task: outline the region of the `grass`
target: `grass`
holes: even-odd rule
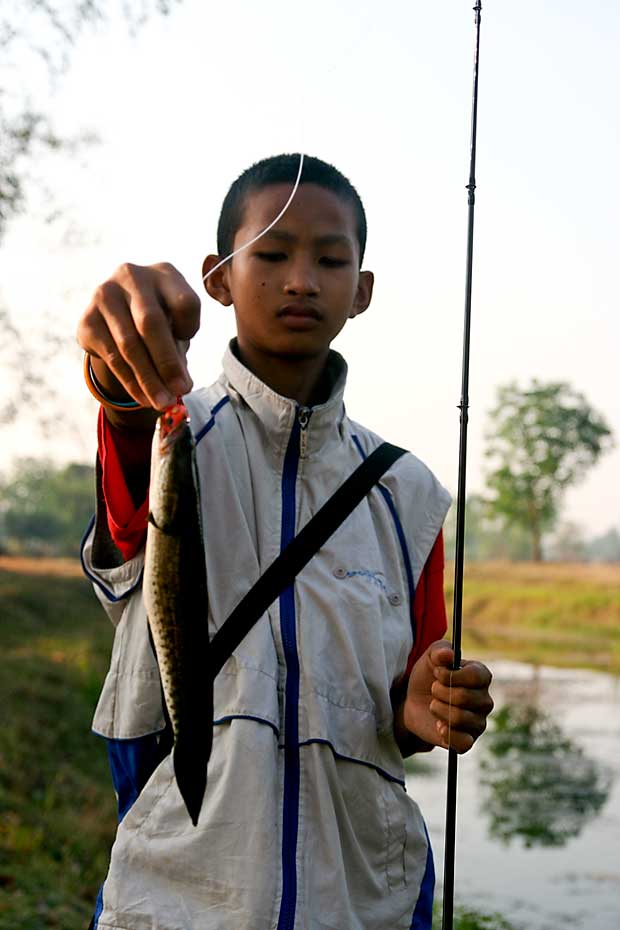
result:
[[[113,629],[74,561],[0,558],[0,603],[2,607],[0,685],[0,930],[85,930],[92,914],[98,888],[105,875],[117,817],[103,744],[90,734],[91,717],[108,664]],[[472,564],[467,567],[464,606],[464,654],[497,655],[528,661],[618,670],[620,647],[620,567]],[[502,930],[511,926],[496,915],[461,912],[455,930]]]
[[[472,563],[466,566],[463,602],[463,653],[477,657],[498,656],[536,664],[587,668],[615,673],[620,672],[620,565],[504,563]],[[452,565],[446,571],[446,591],[451,612],[452,586]]]
[[[453,930],[524,930],[496,913],[486,913],[476,910],[457,908],[454,913]],[[441,908],[439,902],[434,909],[433,916],[433,930],[438,930],[441,926]]]
[[[103,744],[90,734],[91,715],[106,669],[111,643],[111,627],[74,562],[32,562],[28,560],[0,560],[0,602],[2,606],[0,696],[3,724],[0,733],[0,930],[40,930],[50,927],[66,930],[85,930],[93,911],[97,890],[106,873],[115,820],[115,801],[110,786]]]

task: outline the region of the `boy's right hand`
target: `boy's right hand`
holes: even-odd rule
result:
[[[111,277],[97,288],[89,305],[78,322],[77,342],[91,357],[94,374],[101,386],[112,399],[123,401],[128,395],[143,406],[161,410],[174,401],[177,395],[190,392],[192,385],[185,358],[190,339],[196,334],[200,323],[200,299],[183,277],[172,265],[165,263],[142,267],[126,263],[118,268]]]

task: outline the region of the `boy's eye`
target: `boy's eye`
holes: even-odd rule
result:
[[[277,262],[286,259],[286,254],[282,252],[259,252],[255,253],[257,257],[263,260],[271,262]]]
[[[328,267],[341,267],[345,266],[349,264],[348,260],[344,259],[329,257],[330,256],[325,256],[320,259],[320,263]]]

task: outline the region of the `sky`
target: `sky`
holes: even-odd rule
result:
[[[215,229],[222,199],[235,176],[257,159],[283,151],[304,151],[334,163],[355,184],[365,204],[370,231],[364,267],[376,272],[375,294],[369,312],[349,323],[333,345],[347,357],[350,372],[346,398],[349,415],[424,459],[449,489],[456,488],[464,289],[474,19],[471,0],[388,0],[381,4],[358,0],[207,4],[184,0],[168,18],[154,18],[132,38],[119,17],[83,35],[75,47],[71,68],[50,93],[44,71],[29,58],[22,67],[33,98],[48,105],[59,133],[95,132],[100,142],[33,166],[63,215],[55,224],[42,221],[50,206],[40,193],[33,196],[31,209],[11,226],[0,252],[2,299],[27,336],[52,328],[67,347],[45,369],[64,398],[57,436],[45,440],[26,409],[3,436],[0,469],[18,454],[50,455],[59,460],[93,460],[95,406],[83,388],[79,353],[74,343],[77,321],[94,290],[122,262],[171,261],[204,298],[201,328],[189,353],[190,370],[196,385],[216,379],[226,342],[234,333],[234,315],[201,292],[200,267],[205,253],[215,250]],[[620,4],[541,0],[535,6],[487,0],[482,15],[470,394],[468,490],[484,490],[484,431],[498,385],[514,380],[525,386],[532,379],[570,382],[606,419],[620,441],[619,180]],[[592,535],[620,525],[619,448],[606,456],[566,498],[562,516]]]

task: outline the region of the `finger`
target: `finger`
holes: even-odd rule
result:
[[[449,668],[438,666],[435,669],[435,676],[438,681],[445,685],[449,685],[470,688],[488,688],[492,680],[492,675],[490,671],[483,663],[473,660],[464,660],[459,669],[453,670]]]
[[[142,390],[130,366],[126,363],[115,344],[112,336],[106,326],[106,336],[102,335],[100,349],[97,357],[104,361],[107,367],[127,393],[142,406],[147,407],[153,406],[151,400]]]
[[[108,328],[112,342],[107,348],[107,353],[102,358],[132,396],[137,386],[147,398],[147,405],[161,410],[174,401],[174,396],[161,379],[142,337],[136,328],[126,302],[126,295],[112,282],[106,282],[99,290],[104,291],[105,297],[99,304],[101,314]],[[123,361],[130,370],[130,375],[123,371]],[[177,353],[173,342],[173,352]]]
[[[446,640],[441,640],[432,644],[428,651],[428,657],[431,664],[436,668],[440,668],[451,669],[454,662],[454,652],[450,643]]]
[[[476,737],[468,733],[463,733],[450,728],[442,722],[437,721],[437,729],[441,746],[446,749],[454,749],[457,753],[462,754],[470,750],[476,741]]]
[[[149,399],[140,388],[131,368],[123,358],[115,343],[105,320],[96,305],[91,305],[85,313],[78,327],[77,339],[79,344],[91,357],[101,359],[123,389],[142,406],[150,406]]]
[[[187,393],[191,388],[191,381],[183,353],[179,352],[172,330],[171,320],[154,285],[153,273],[145,274],[145,269],[129,265],[121,268],[118,273],[118,279],[134,326],[156,370],[159,380],[172,395]]]
[[[187,354],[190,347],[190,340],[175,339],[175,343],[179,356],[183,363],[187,376],[188,383],[185,391],[179,392],[180,393],[189,393],[193,387],[193,380],[189,374],[187,363]]]
[[[174,266],[168,263],[160,263],[152,267],[156,274],[156,287],[158,295],[169,316],[173,335],[180,340],[191,340],[198,330],[200,325],[200,313],[201,305],[200,298]]]
[[[96,294],[80,319],[76,334],[76,339],[81,348],[91,356],[100,357],[105,349],[105,341],[109,336],[109,331],[97,304]]]
[[[486,689],[470,688],[453,688],[443,685],[438,682],[434,682],[431,688],[431,693],[433,698],[446,704],[478,712],[489,714],[493,708],[493,700]]]
[[[486,715],[448,705],[443,702],[433,700],[430,704],[429,708],[438,721],[444,723],[452,729],[456,731],[469,733],[478,737],[486,728]]]

